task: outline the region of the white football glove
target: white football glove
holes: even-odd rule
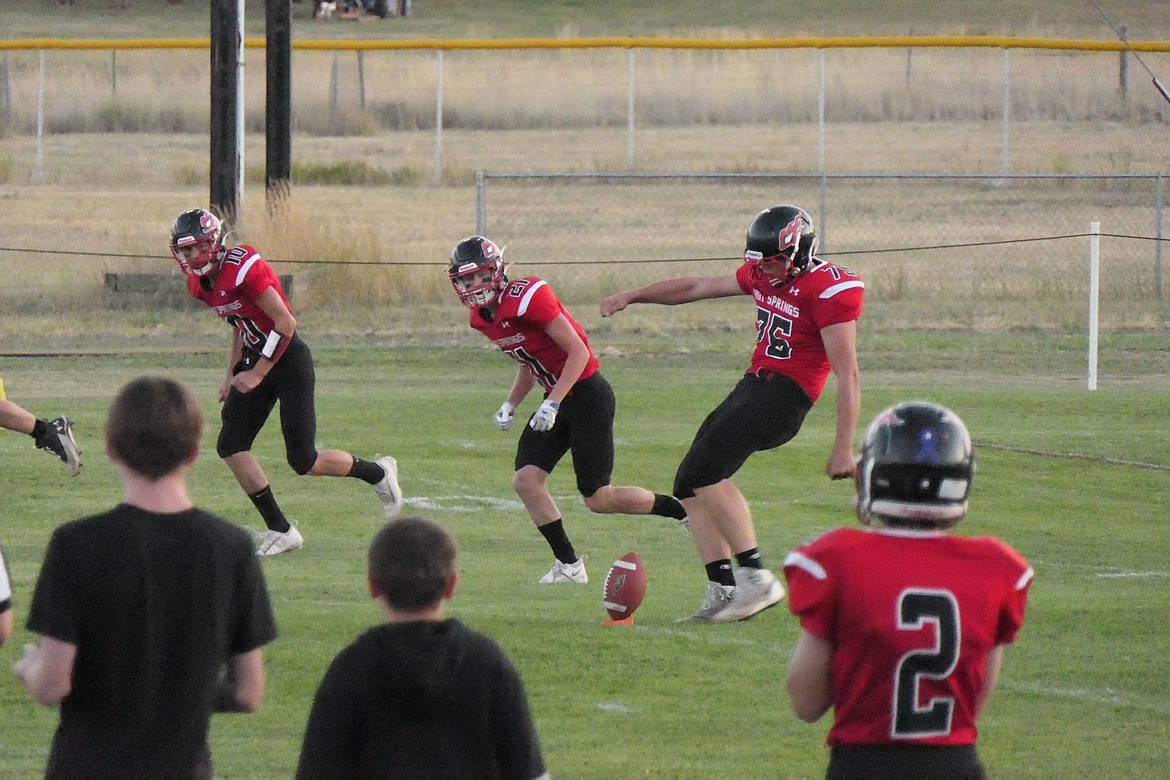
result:
[[[559,402],[552,401],[545,399],[529,421],[529,425],[534,431],[541,432],[550,430],[554,426],[559,408]]]
[[[493,417],[493,424],[502,431],[508,431],[513,427],[514,421],[514,405],[505,401]]]

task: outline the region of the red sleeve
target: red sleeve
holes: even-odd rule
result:
[[[529,287],[522,293],[520,303],[516,313],[527,322],[542,329],[546,327],[562,313],[562,308],[558,298],[545,281],[533,278],[524,280],[530,282]]]
[[[862,313],[864,298],[864,282],[850,270],[835,266],[825,266],[815,272],[824,275],[821,280],[824,286],[817,295],[814,311],[814,319],[819,329],[838,323],[858,320]]]
[[[751,264],[745,263],[737,269],[735,274],[737,282],[745,294],[750,294],[754,288],[754,282],[752,270],[757,267]]]
[[[822,565],[823,555],[823,545],[818,540],[800,547],[790,553],[784,563],[784,572],[788,587],[788,605],[791,612],[799,618],[802,628],[817,636],[832,641],[837,609],[834,586],[828,570]]]
[[[989,538],[988,541],[998,547],[1004,559],[1006,568],[1007,592],[1003,600],[996,628],[995,643],[1005,645],[1014,642],[1023,623],[1028,592],[1035,572],[1020,555],[1008,545],[996,539]]]
[[[275,272],[269,264],[252,246],[241,245],[232,249],[225,258],[220,274],[229,274],[231,280],[227,287],[254,301],[269,288],[278,284]]]

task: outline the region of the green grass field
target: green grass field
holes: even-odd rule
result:
[[[705,626],[675,623],[702,600],[704,576],[686,532],[661,519],[589,515],[575,492],[567,462],[550,481],[578,550],[588,555],[593,579],[587,587],[540,588],[534,584],[551,557],[509,486],[516,431],[501,435],[489,420],[514,375],[511,363],[468,333],[426,346],[317,344],[320,444],[368,455],[383,451],[398,457],[409,512],[441,520],[459,539],[462,584],[449,612],[499,639],[525,678],[552,776],[562,778],[743,776],[757,778],[813,778],[824,775],[826,723],[804,725],[789,713],[782,680],[798,624],[782,607],[741,625]],[[1029,558],[1037,573],[1023,633],[1007,655],[1000,689],[982,720],[981,752],[993,778],[1150,778],[1164,776],[1170,694],[1166,613],[1170,554],[1163,503],[1170,486],[1170,442],[1165,374],[1115,373],[1096,393],[1042,368],[1023,378],[1009,359],[999,372],[968,370],[956,348],[910,338],[896,351],[880,339],[862,346],[865,420],[896,399],[929,398],[950,405],[965,418],[980,448],[973,509],[960,532],[1000,536]],[[267,652],[268,696],[258,715],[215,717],[211,741],[219,778],[291,778],[313,690],[333,655],[379,616],[363,590],[364,554],[381,514],[369,489],[353,481],[297,479],[285,465],[275,423],[262,433],[256,449],[284,506],[307,538],[303,550],[263,562],[282,634]],[[0,357],[8,396],[43,415],[72,414],[86,465],[77,480],[16,433],[0,434],[0,473],[4,474],[0,533],[13,575],[18,626],[22,624],[45,545],[55,525],[118,501],[119,483],[100,446],[106,405],[121,384],[143,372],[168,372],[195,387],[210,418],[206,455],[190,475],[195,501],[244,525],[261,524],[213,450],[222,355],[214,350],[189,357],[168,353],[38,358]],[[723,349],[670,350],[622,342],[623,354],[602,358],[619,400],[615,483],[669,490],[674,468],[702,417],[728,390],[745,363],[750,334],[736,334]],[[790,548],[835,525],[853,522],[849,487],[821,475],[833,431],[833,382],[796,440],[775,452],[756,455],[735,479],[752,504],[765,557],[776,568]],[[0,674],[0,779],[40,777],[57,714],[32,703],[10,674]],[[602,628],[601,581],[610,562],[631,549],[640,552],[649,570],[649,590],[634,627]],[[20,629],[0,654],[0,665],[10,667],[30,635]]]
[[[516,431],[502,435],[489,422],[515,374],[513,365],[468,328],[439,265],[473,213],[469,186],[303,186],[291,225],[279,222],[256,242],[271,260],[296,259],[296,252],[347,259],[388,258],[412,241],[425,241],[436,264],[422,279],[396,270],[343,269],[294,294],[298,318],[317,358],[320,446],[398,457],[409,513],[439,519],[459,540],[462,585],[448,612],[499,639],[524,676],[552,776],[561,780],[722,777],[823,778],[827,720],[810,727],[790,714],[782,680],[798,624],[783,606],[744,624],[705,627],[676,622],[701,602],[705,579],[689,536],[666,520],[588,514],[565,462],[549,482],[577,548],[590,557],[588,587],[538,588],[552,558],[510,487]],[[964,291],[931,289],[901,296],[885,258],[864,270],[871,294],[859,331],[864,423],[893,401],[923,397],[955,408],[973,431],[979,453],[973,510],[958,532],[1000,536],[1027,557],[1037,572],[1024,629],[1006,658],[999,691],[981,721],[980,751],[993,779],[1165,778],[1170,729],[1170,547],[1164,504],[1170,492],[1170,362],[1161,300],[1144,309],[1106,287],[1099,390],[1086,391],[1082,298],[1067,295],[1067,326],[1029,325],[1017,300],[967,300]],[[58,714],[33,703],[8,671],[31,636],[22,627],[45,547],[54,526],[116,503],[121,489],[101,443],[107,405],[122,383],[144,372],[168,372],[194,387],[208,414],[207,452],[190,475],[193,499],[243,526],[261,527],[260,519],[213,451],[227,332],[205,311],[105,306],[98,274],[130,263],[37,257],[0,264],[0,374],[10,398],[42,416],[73,416],[86,467],[76,480],[21,435],[0,431],[0,539],[12,570],[18,631],[0,653],[0,780],[40,778]],[[417,0],[411,19],[316,25],[305,0],[293,5],[294,37],[751,36],[942,34],[1112,38],[1093,4],[1048,0],[924,4],[892,0],[786,3],[597,0]],[[312,694],[332,656],[380,616],[364,588],[364,551],[382,516],[373,492],[356,481],[298,479],[285,464],[275,419],[255,448],[283,506],[306,537],[304,550],[263,562],[282,635],[267,651],[268,696],[259,714],[214,718],[211,747],[220,779],[292,778]],[[171,270],[164,237],[172,216],[205,193],[205,137],[77,134],[52,137],[48,183],[27,182],[21,171],[34,152],[30,137],[0,135],[0,231],[9,245],[153,254],[133,270]],[[618,396],[616,482],[666,491],[697,426],[744,370],[753,332],[746,300],[700,303],[679,314],[648,306],[602,322],[596,315],[596,284],[608,292],[631,283],[627,270],[604,270],[565,299],[587,330]],[[822,476],[834,426],[832,381],[798,438],[778,451],[754,456],[735,479],[753,506],[763,554],[776,569],[789,549],[835,525],[853,523],[850,486]],[[208,0],[133,0],[129,11],[111,11],[109,1],[3,0],[0,37],[191,37],[207,35]],[[1163,127],[1153,124],[1035,126],[1012,148],[1026,170],[1156,171]],[[940,131],[877,122],[843,128],[829,149],[854,150],[858,170],[979,169],[999,159],[983,128]],[[647,141],[672,168],[724,170],[766,153],[767,167],[808,166],[805,148],[714,128]],[[469,132],[447,163],[460,176],[484,167],[556,169],[566,142],[559,134]],[[612,559],[637,550],[649,568],[649,590],[634,627],[602,628],[601,582]],[[391,160],[390,170],[429,172],[428,133],[347,139],[342,159]],[[1163,2],[1100,3],[1138,41],[1170,35]],[[583,165],[605,167],[622,137],[592,129],[572,142],[586,149]],[[351,211],[322,218],[326,204],[376,201],[377,232]],[[1032,261],[996,264],[978,277],[993,286],[1034,270]],[[327,163],[334,139],[298,138],[298,156]],[[263,35],[263,3],[247,0],[247,35]],[[1149,90],[1149,80],[1133,64],[1131,88]],[[356,289],[360,300],[331,301],[328,292]],[[1163,57],[1146,59],[1167,80]]]

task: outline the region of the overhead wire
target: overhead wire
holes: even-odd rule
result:
[[[894,253],[905,253],[951,249],[974,248],[1077,239],[1093,236],[1108,238],[1162,242],[1168,242],[1170,238],[1116,233],[1076,233],[1024,238],[928,245],[864,249],[817,253],[821,258]],[[556,261],[557,266],[587,265],[592,266],[600,265],[714,262],[738,261],[743,258],[735,256],[646,258],[640,259],[592,259]],[[5,252],[38,255],[60,255],[102,258],[171,260],[169,255],[99,252],[77,250],[41,249],[22,247],[0,246],[0,254]],[[303,265],[402,267],[433,267],[447,263],[445,258],[436,261],[318,260],[272,259],[274,263]],[[541,260],[527,260],[528,265],[539,264]]]

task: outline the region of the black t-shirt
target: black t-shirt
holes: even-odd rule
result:
[[[369,630],[335,657],[317,691],[310,713],[296,780],[536,780],[547,777],[536,732],[519,674],[494,641],[452,620],[384,624]]]
[[[123,503],[108,512],[65,524],[53,533],[37,583],[27,621],[28,630],[77,646],[72,689],[60,705],[60,723],[54,738],[45,777],[55,780],[63,778],[188,778],[207,768],[207,736],[217,678],[228,658],[259,648],[275,639],[276,627],[263,575],[246,532],[200,509],[162,516]]]

